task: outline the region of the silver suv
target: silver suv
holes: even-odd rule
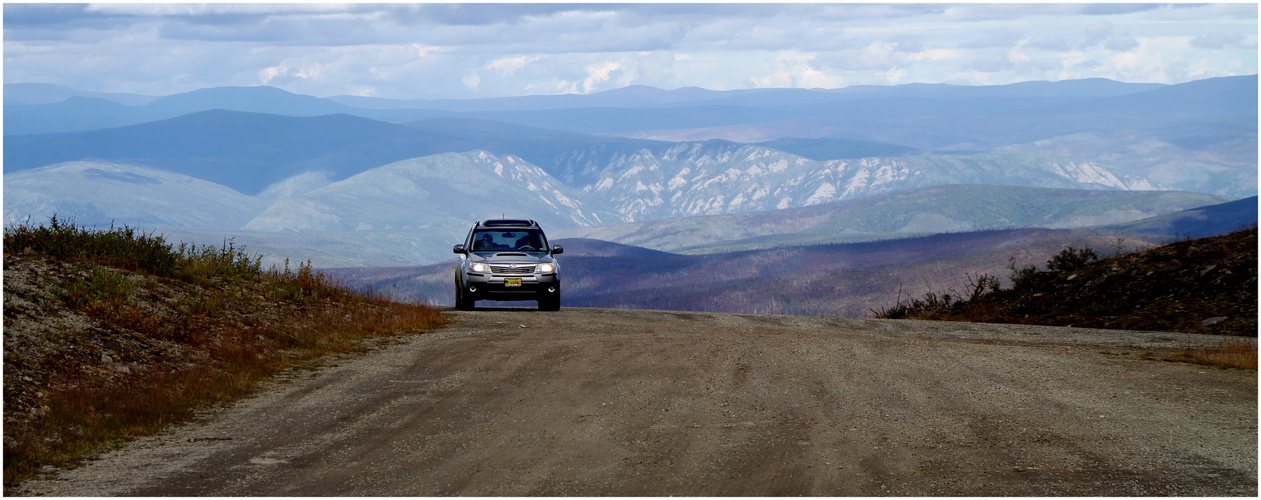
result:
[[[511,301],[536,300],[540,310],[557,311],[560,307],[560,268],[555,256],[564,252],[561,246],[550,246],[541,228],[534,220],[489,220],[476,222],[470,230],[464,242],[453,247],[453,252],[460,255],[455,275],[455,303],[458,310],[472,310],[476,301],[485,299]]]

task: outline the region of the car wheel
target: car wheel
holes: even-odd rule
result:
[[[467,297],[463,287],[457,278],[455,285],[455,306],[457,310],[469,311],[473,310],[474,302]]]
[[[548,311],[558,311],[560,308],[560,294],[559,291],[555,293],[547,295],[541,295],[538,299],[538,306],[539,310]]]

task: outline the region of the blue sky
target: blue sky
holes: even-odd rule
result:
[[[675,3],[625,4],[182,4],[8,4],[4,6],[4,83],[55,83],[83,90],[164,95],[215,86],[271,85],[296,93],[320,96],[359,95],[395,98],[476,98],[535,94],[588,93],[639,84],[669,89],[693,86],[718,90],[769,87],[837,88],[867,84],[940,83],[975,85],[1101,77],[1130,82],[1180,83],[1204,78],[1257,73],[1258,8],[1256,3],[1194,4],[823,4]]]

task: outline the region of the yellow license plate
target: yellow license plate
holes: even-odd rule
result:
[[[505,287],[518,287],[522,286],[522,278],[505,278]]]

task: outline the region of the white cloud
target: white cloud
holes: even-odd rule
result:
[[[956,59],[961,59],[963,56],[963,52],[955,49],[933,49],[916,52],[907,57],[913,61],[942,61]]]
[[[806,88],[835,88],[843,86],[845,80],[842,76],[822,71],[813,67],[813,61],[817,58],[817,54],[794,51],[789,50],[779,53],[776,58],[776,70],[768,75],[752,79],[756,87],[767,88],[797,87]]]
[[[1191,78],[1257,73],[1257,6],[1253,4],[1181,4],[1174,6],[1113,4],[425,4],[5,4],[4,9],[5,82],[49,82],[82,89],[162,95],[212,86],[270,84],[295,92],[324,96],[371,91],[383,97],[481,97],[535,93],[593,92],[633,84],[673,88],[826,87],[913,82],[974,84],[1091,77],[1175,83]]]
[[[895,45],[881,41],[874,41],[861,50],[860,60],[866,68],[886,68],[895,64],[894,60],[896,49]]]
[[[539,60],[542,56],[517,56],[497,59],[488,64],[487,67],[496,71],[503,75],[511,75],[527,65],[531,63]]]
[[[1131,51],[1113,55],[1110,60],[1119,79],[1133,80],[1139,75],[1158,82],[1179,81],[1203,70],[1191,70],[1199,61],[1185,56],[1194,38],[1189,37],[1157,37],[1155,38],[1139,38],[1137,47]]]
[[[584,93],[588,93],[595,89],[598,84],[609,80],[612,73],[623,70],[620,63],[610,61],[599,65],[587,67],[588,76],[583,82],[583,89]]]
[[[287,67],[281,66],[273,66],[260,71],[260,77],[262,85],[268,85],[278,76],[289,73]]]

